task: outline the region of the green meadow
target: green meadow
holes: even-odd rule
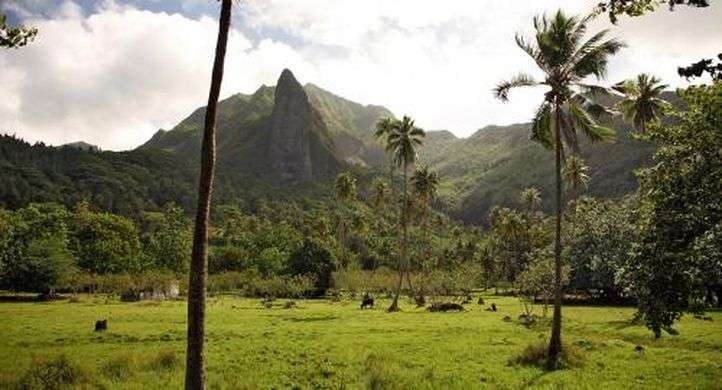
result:
[[[710,313],[712,321],[686,316],[677,325],[680,334],[655,341],[647,329],[632,322],[634,308],[573,306],[564,307],[564,338],[579,357],[573,367],[553,372],[514,362],[527,346],[546,340],[550,321],[542,319],[532,326],[524,326],[516,319],[522,310],[516,298],[485,295],[486,305],[495,302],[500,311],[490,312],[478,304],[467,305],[464,313],[432,313],[402,301],[402,313],[386,313],[389,301],[380,300],[372,310],[360,310],[358,300],[300,300],[295,308],[286,309],[282,300],[267,309],[258,300],[224,296],[211,298],[208,303],[207,348],[209,388],[227,389],[265,388],[444,389],[496,388],[501,389],[538,388],[628,388],[643,389],[722,388],[722,312]],[[75,299],[45,303],[27,302],[0,303],[0,360],[0,388],[38,388],[48,377],[70,375],[77,388],[183,388],[185,339],[185,301],[124,303],[101,296],[84,295]],[[96,319],[108,319],[108,332],[95,333],[94,327]]]

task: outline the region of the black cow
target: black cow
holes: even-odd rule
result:
[[[372,297],[368,296],[365,296],[361,304],[360,309],[363,309],[367,307],[369,308],[373,308],[374,304],[374,300]]]
[[[107,319],[103,319],[105,320],[100,320],[96,321],[95,326],[95,332],[102,332],[107,330]]]

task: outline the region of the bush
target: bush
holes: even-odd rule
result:
[[[100,371],[104,376],[113,381],[124,381],[130,376],[131,372],[131,365],[132,361],[130,357],[125,355],[124,355],[113,358],[105,363],[101,366]]]
[[[311,277],[300,275],[301,276],[287,277],[274,276],[269,278],[254,278],[249,280],[244,290],[244,295],[256,297],[285,298],[300,298],[314,292],[315,281]]]
[[[348,291],[352,295],[363,293],[370,293],[381,294],[391,292],[395,287],[397,282],[398,274],[394,271],[385,267],[381,267],[374,271],[370,271],[350,268],[351,269],[340,270],[333,273],[333,284],[336,289]]]
[[[102,293],[118,295],[125,294],[137,295],[137,293],[145,291],[167,292],[174,287],[178,287],[182,292],[186,290],[185,285],[178,281],[186,282],[187,278],[179,276],[171,272],[162,270],[149,270],[141,274],[126,274],[128,273],[100,275],[84,273],[78,273],[64,279],[60,285],[59,289],[75,293],[79,292]]]
[[[80,367],[70,360],[64,354],[53,358],[36,358],[29,368],[20,379],[18,386],[21,389],[49,389],[49,390],[65,388],[80,384],[88,380],[88,374]]]
[[[226,272],[243,272],[249,268],[249,255],[248,251],[242,248],[230,245],[226,246],[212,247],[209,256],[209,274],[216,274]]]
[[[175,350],[163,350],[155,357],[151,363],[151,368],[156,371],[163,372],[171,371],[175,370],[180,363],[180,359],[178,355]]]
[[[216,293],[243,290],[251,283],[251,281],[255,276],[248,273],[238,272],[224,272],[219,274],[209,275],[207,288],[209,293]]]
[[[331,287],[332,277],[332,273],[335,269],[335,265],[332,258],[330,251],[317,241],[310,239],[306,239],[301,247],[290,256],[289,263],[289,270],[291,275],[311,277],[315,280],[315,288],[313,292],[317,296],[325,294],[326,290]]]

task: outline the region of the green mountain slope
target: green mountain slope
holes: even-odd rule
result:
[[[447,136],[440,142],[432,142],[422,153],[422,160],[426,161],[440,173],[442,179],[441,200],[450,214],[459,219],[474,223],[486,223],[489,210],[495,205],[513,206],[518,205],[519,193],[532,184],[541,191],[544,211],[551,211],[553,207],[554,173],[553,153],[529,139],[529,124],[516,124],[507,126],[490,126],[483,128],[467,139],[451,139]],[[587,193],[600,198],[618,197],[633,191],[637,187],[633,170],[648,163],[651,157],[652,147],[646,143],[632,139],[628,128],[618,120],[613,125],[618,131],[618,140],[611,144],[582,144],[582,154],[590,168],[591,182]]]
[[[371,105],[365,106],[340,97],[312,84],[301,86],[290,71],[284,70],[276,86],[262,86],[252,95],[237,94],[220,102],[218,128],[218,165],[215,196],[219,202],[241,199],[249,200],[288,196],[312,198],[328,195],[332,178],[340,171],[351,169],[358,175],[362,187],[374,174],[386,175],[385,155],[374,137],[372,128],[378,119],[393,115],[386,108]],[[171,200],[189,209],[193,207],[198,160],[205,109],[200,107],[170,131],[161,130],[136,150],[122,153],[84,151],[77,148],[52,148],[41,145],[32,146],[10,137],[0,138],[0,165],[3,169],[0,192],[0,203],[16,208],[31,201],[57,200],[67,204],[81,198],[95,199],[98,207],[130,213],[134,208],[155,208]],[[419,158],[439,172],[442,179],[438,206],[456,218],[470,223],[485,224],[490,208],[495,205],[516,205],[521,190],[533,184],[542,191],[544,211],[552,211],[553,154],[529,140],[529,123],[505,126],[487,126],[468,138],[458,138],[448,131],[429,131]],[[635,169],[649,162],[652,146],[631,138],[629,127],[617,118],[609,124],[620,131],[617,143],[607,145],[583,144],[582,149],[592,172],[589,194],[603,198],[623,196],[636,188]],[[667,94],[666,98],[676,102],[674,94]]]

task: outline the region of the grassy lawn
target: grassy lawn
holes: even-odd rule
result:
[[[629,389],[722,388],[722,313],[712,313],[713,321],[705,321],[686,316],[679,325],[680,336],[665,336],[657,342],[646,328],[628,323],[634,309],[610,307],[565,307],[564,333],[566,342],[576,345],[585,358],[581,367],[549,373],[535,367],[509,364],[526,346],[546,338],[549,324],[544,321],[529,329],[515,321],[521,310],[515,298],[486,297],[487,305],[494,301],[501,311],[487,312],[477,305],[469,305],[465,313],[430,313],[404,302],[402,313],[386,314],[387,301],[377,302],[376,310],[359,310],[357,301],[299,301],[297,309],[263,308],[257,300],[230,297],[212,298],[208,306],[208,379],[210,388],[391,388],[396,389],[449,388],[625,388]],[[26,303],[0,303],[0,388],[10,388],[40,366],[38,362],[63,355],[79,368],[85,388],[182,388],[184,367],[185,307],[184,301],[123,303],[96,296],[81,296],[80,302]],[[95,319],[108,318],[109,330],[103,334],[93,333]],[[646,347],[642,355],[634,351],[637,344]]]

